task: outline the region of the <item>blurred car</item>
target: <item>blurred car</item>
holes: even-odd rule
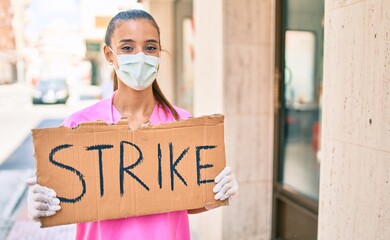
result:
[[[60,78],[58,79],[43,79],[38,82],[33,92],[32,100],[33,104],[49,104],[66,103],[69,97],[69,90],[68,85],[66,81],[66,79]]]

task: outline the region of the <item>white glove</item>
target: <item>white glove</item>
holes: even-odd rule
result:
[[[229,199],[234,196],[238,195],[238,184],[236,180],[235,176],[232,172],[231,168],[228,166],[224,168],[224,169],[215,179],[215,183],[217,183],[213,189],[213,192],[216,193],[214,199],[217,200],[222,200]]]
[[[29,186],[29,190],[27,199],[28,205],[28,212],[29,218],[35,221],[39,221],[39,217],[46,217],[54,215],[57,211],[61,209],[60,205],[60,200],[56,196],[56,192],[50,188],[44,187],[38,184],[37,183],[36,177],[34,177],[26,180],[26,184]]]

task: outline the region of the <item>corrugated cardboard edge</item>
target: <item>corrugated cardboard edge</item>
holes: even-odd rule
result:
[[[193,117],[168,123],[160,123],[156,125],[150,125],[142,127],[136,129],[132,129],[128,128],[128,121],[126,117],[122,118],[121,120],[114,124],[108,123],[102,120],[83,122],[72,128],[68,128],[64,126],[45,128],[33,129],[31,130],[33,138],[33,144],[34,142],[34,136],[38,135],[42,130],[49,129],[59,129],[64,128],[68,129],[77,130],[81,128],[86,129],[90,127],[97,128],[95,127],[101,126],[103,127],[108,125],[112,125],[123,126],[130,131],[142,131],[154,129],[159,129],[174,128],[190,126],[193,127],[206,125],[204,126],[211,126],[219,124],[224,122],[224,115],[220,114],[214,114],[212,115],[206,115],[199,117],[193,118]],[[191,125],[187,125],[190,123],[191,121]],[[192,121],[195,119],[197,121]]]
[[[205,115],[200,117],[194,118],[192,117],[187,119],[179,120],[173,122],[167,123],[162,123],[155,125],[150,125],[138,128],[133,130],[129,128],[130,131],[140,131],[154,129],[160,129],[173,128],[184,127],[191,123],[191,127],[201,126],[206,125],[216,125],[224,122],[224,115],[220,114],[214,114],[212,115]],[[85,122],[78,125],[78,126],[74,128],[72,129],[77,129],[77,128],[82,126],[84,127],[102,125],[121,125],[125,126],[128,125],[128,121],[126,117],[123,117],[122,119],[115,124],[111,124],[107,123],[104,121],[99,121]]]

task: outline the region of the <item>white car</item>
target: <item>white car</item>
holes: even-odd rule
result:
[[[43,79],[38,82],[34,90],[32,100],[33,104],[54,104],[61,103],[65,104],[67,101],[69,97],[69,89],[67,84],[66,79],[60,78],[58,79]]]

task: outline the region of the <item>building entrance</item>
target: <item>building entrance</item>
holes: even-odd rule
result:
[[[279,95],[276,102],[276,134],[274,194],[273,234],[275,239],[316,239],[317,231],[319,184],[319,178],[321,158],[320,137],[323,51],[323,30],[324,0],[279,0],[277,8],[277,31],[276,35],[277,45],[276,67],[278,79],[277,91]]]

